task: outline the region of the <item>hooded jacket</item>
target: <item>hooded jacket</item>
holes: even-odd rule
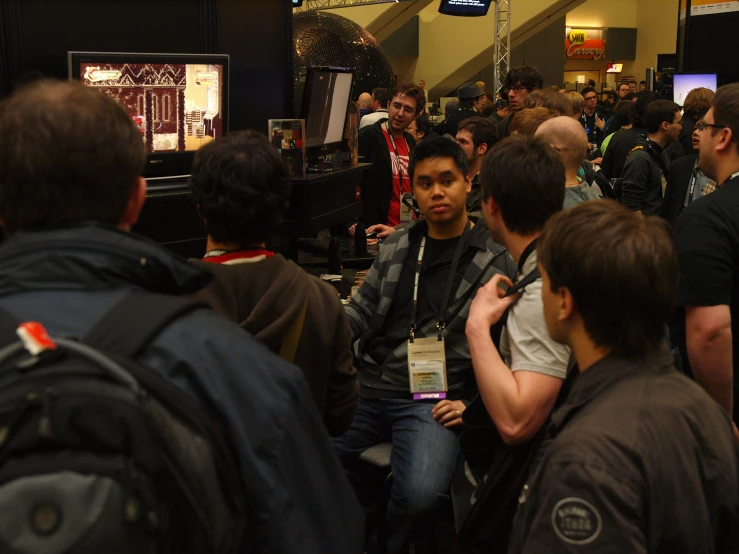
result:
[[[217,312],[248,331],[275,353],[280,353],[285,338],[294,324],[303,318],[299,338],[292,362],[304,371],[329,433],[333,436],[341,435],[352,423],[358,400],[357,374],[352,364],[351,337],[347,319],[336,290],[330,285],[307,273],[294,263],[277,254],[258,261],[229,265],[200,260],[192,260],[195,264],[208,270],[216,278],[198,295],[211,304]]]
[[[280,359],[238,327],[205,308],[184,315],[167,326],[135,360],[143,367],[148,368],[198,400],[227,430],[244,486],[248,514],[246,552],[281,553],[359,553],[362,545],[362,513],[331,444],[302,372]],[[211,278],[209,274],[148,240],[107,226],[86,224],[63,228],[13,234],[0,248],[0,306],[21,321],[39,321],[52,335],[83,336],[104,314],[134,290],[186,296],[199,291]]]

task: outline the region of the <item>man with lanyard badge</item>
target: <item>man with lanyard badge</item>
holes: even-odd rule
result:
[[[388,524],[388,553],[400,553],[420,535],[446,501],[458,451],[457,430],[467,401],[474,397],[475,385],[464,328],[469,305],[476,290],[497,274],[513,275],[514,269],[503,248],[492,241],[484,227],[471,225],[464,206],[472,183],[464,152],[456,143],[433,135],[418,145],[408,166],[415,198],[424,219],[394,233],[384,244],[364,283],[346,308],[360,369],[360,403],[350,430],[334,441],[344,466],[351,472],[359,455],[372,445],[392,441],[391,466],[393,481],[387,512]],[[356,476],[358,487],[367,482]]]

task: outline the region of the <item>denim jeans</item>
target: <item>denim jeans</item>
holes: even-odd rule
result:
[[[391,441],[393,446],[390,462],[393,480],[387,512],[388,522],[388,554],[400,554],[424,530],[433,519],[439,508],[449,501],[449,489],[459,450],[458,434],[433,420],[432,413],[433,404],[404,399],[360,399],[357,412],[350,429],[343,435],[333,440],[344,467],[355,465],[358,455],[369,447],[382,442]]]

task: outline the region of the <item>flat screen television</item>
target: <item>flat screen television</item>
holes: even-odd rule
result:
[[[618,74],[622,73],[624,64],[620,63],[608,63],[607,66],[606,72],[609,73]]]
[[[140,131],[148,153],[144,177],[151,180],[160,181],[189,177],[195,151],[203,145],[228,133],[229,81],[229,55],[140,53],[80,52],[72,51],[68,53],[68,77],[112,97],[124,107]]]
[[[673,77],[673,94],[674,102],[681,106],[684,105],[685,99],[690,91],[696,88],[707,88],[715,92],[718,87],[717,85],[718,81],[717,74],[697,74],[675,73]]]
[[[300,118],[305,119],[305,148],[327,147],[341,143],[352,90],[354,69],[337,67],[309,67],[307,73],[303,95]]]
[[[486,16],[493,0],[442,0],[438,11],[442,14],[454,16],[475,17]]]

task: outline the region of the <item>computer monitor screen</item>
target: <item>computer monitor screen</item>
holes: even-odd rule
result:
[[[618,74],[622,73],[624,64],[620,63],[608,63],[607,66],[607,73],[611,73]]]
[[[306,124],[305,135],[305,148],[312,148],[340,143],[342,139],[350,98],[353,80],[353,69],[330,67],[314,67],[308,69],[300,117],[305,119]]]
[[[707,88],[715,92],[717,89],[717,74],[679,74],[675,73],[673,77],[673,94],[674,102],[681,106],[683,106],[688,93],[695,88]]]
[[[447,15],[473,17],[480,16],[484,16],[488,13],[492,0],[442,0],[439,9],[439,13]]]
[[[139,129],[149,155],[145,172],[145,177],[158,177],[185,176],[189,174],[194,152],[203,145],[227,133],[228,125],[228,55],[68,52],[69,77],[114,98],[126,111]]]

